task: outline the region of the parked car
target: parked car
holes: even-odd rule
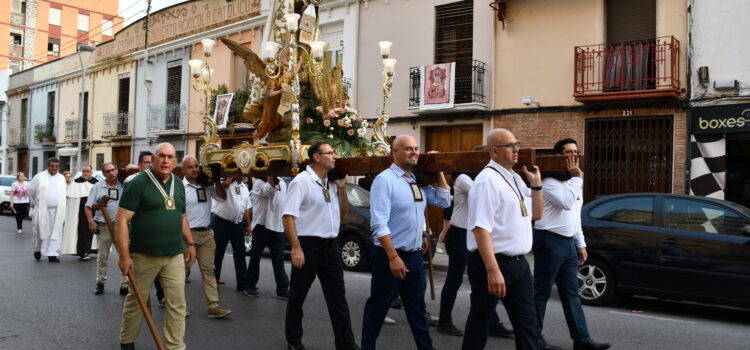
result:
[[[639,295],[733,306],[750,307],[750,209],[731,202],[698,196],[652,193],[636,193],[604,197],[587,204],[582,209],[582,226],[587,241],[589,258],[578,270],[579,296],[585,305],[603,305],[611,301],[616,294]]]
[[[10,202],[11,186],[16,180],[16,175],[0,175],[0,214],[7,212],[11,212],[10,207]]]

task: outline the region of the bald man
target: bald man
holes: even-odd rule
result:
[[[185,291],[185,265],[193,265],[196,253],[196,244],[193,239],[185,212],[185,189],[181,181],[172,173],[177,161],[175,148],[170,143],[161,143],[155,148],[152,167],[138,174],[124,190],[119,203],[114,240],[119,256],[119,267],[124,276],[132,271],[136,279],[142,295],[148,296],[153,282],[157,278],[161,281],[166,299],[166,311],[164,319],[164,332],[167,349],[185,349],[184,339],[186,310]],[[134,349],[134,342],[137,337],[143,316],[130,284],[131,289],[125,300],[120,333],[121,349]]]
[[[530,170],[524,166],[523,170],[531,186],[527,187],[523,180],[513,169],[517,162],[520,144],[509,130],[495,129],[486,137],[491,160],[477,177],[469,192],[468,201],[467,238],[468,259],[467,266],[469,280],[471,284],[471,305],[465,328],[462,350],[483,349],[486,344],[489,318],[499,297],[503,301],[514,330],[516,349],[538,349],[540,344],[535,331],[537,319],[534,304],[533,283],[529,266],[524,256],[531,251],[533,239],[531,221],[542,219],[544,205],[540,173],[536,165]]]
[[[417,185],[416,178],[412,172],[419,158],[419,148],[414,138],[410,136],[399,136],[393,142],[393,163],[390,168],[382,172],[375,178],[371,190],[371,230],[376,242],[371,254],[372,265],[371,294],[365,305],[362,333],[362,349],[375,349],[377,340],[390,305],[397,295],[401,296],[406,314],[417,348],[421,350],[434,350],[430,336],[424,297],[426,285],[422,254],[427,244],[427,237],[422,235],[425,225],[425,208],[427,203],[443,208],[450,206],[450,191],[442,172],[438,173],[438,188]]]

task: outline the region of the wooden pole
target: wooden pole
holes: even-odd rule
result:
[[[159,350],[164,350],[166,349],[152,316],[149,305],[145,301],[141,293],[134,274],[131,268],[128,272],[127,276],[129,279],[131,285],[131,289],[134,293],[139,304],[141,310],[147,322],[148,327]],[[114,237],[114,233],[115,231],[106,207],[109,200],[109,196],[104,196],[96,205],[92,206],[93,211],[101,210],[107,226],[111,235]]]
[[[432,237],[431,231],[429,227],[429,219],[428,210],[426,206],[425,213],[425,221],[427,225],[428,239],[427,249],[428,265],[428,271],[430,286],[431,300],[435,300],[436,298],[435,286],[434,275],[434,267],[432,259],[432,251],[431,242],[432,244],[431,235]]]

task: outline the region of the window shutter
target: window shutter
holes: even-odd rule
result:
[[[607,0],[606,18],[607,42],[612,43],[624,41],[632,41],[648,39],[654,39],[656,36],[656,7],[655,0]]]
[[[167,90],[167,104],[180,104],[181,100],[180,96],[181,94],[181,85],[182,69],[181,65],[177,65],[168,68],[167,75],[168,75],[167,80],[168,85]]]

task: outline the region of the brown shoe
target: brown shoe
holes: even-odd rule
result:
[[[208,317],[211,318],[223,318],[228,315],[231,314],[231,310],[225,309],[221,309],[217,307],[213,307],[208,310]]]
[[[225,281],[220,279],[218,281],[217,279],[217,284],[224,285],[225,283]]]

